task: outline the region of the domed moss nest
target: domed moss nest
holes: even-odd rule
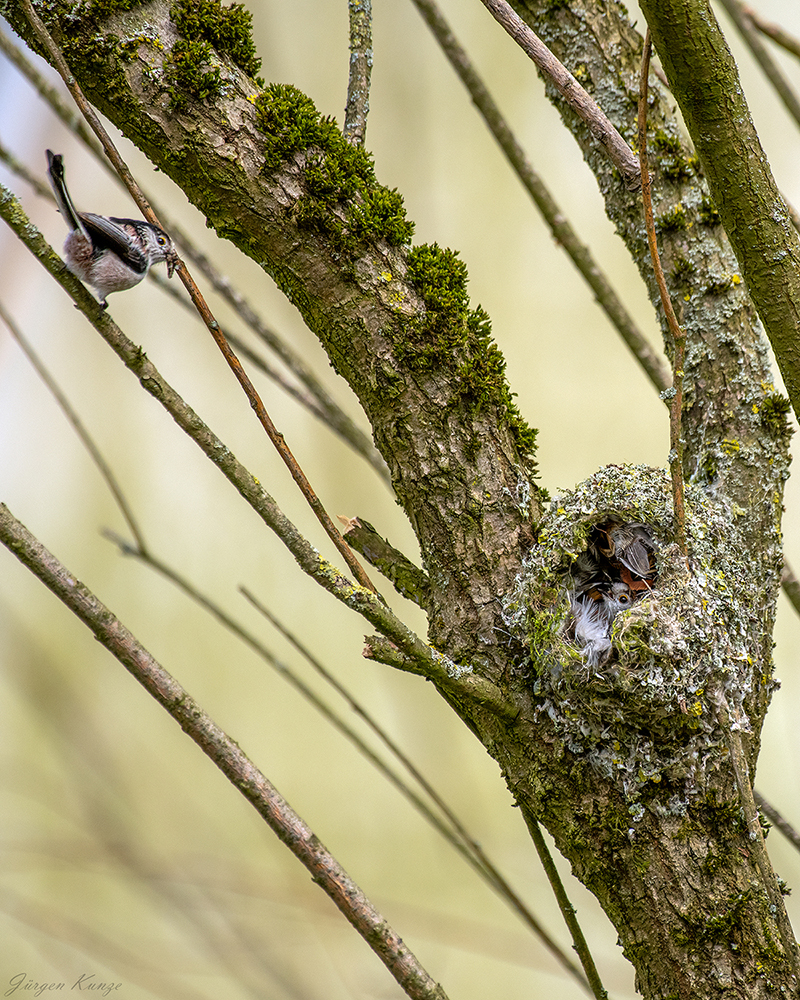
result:
[[[761,717],[775,684],[771,676],[771,626],[778,583],[777,567],[765,568],[749,554],[733,514],[692,485],[686,488],[686,529],[689,557],[686,561],[674,541],[671,481],[665,470],[609,465],[571,491],[556,498],[538,529],[538,540],[516,589],[506,602],[506,623],[524,641],[530,653],[531,674],[526,680],[533,692],[535,716],[548,719],[570,753],[585,757],[592,766],[620,787],[636,815],[641,797],[653,798],[669,811],[682,811],[708,768],[714,766],[728,748],[719,710],[722,703],[736,726],[749,733],[751,713]],[[647,525],[657,544],[655,581],[630,607],[616,614],[610,627],[611,651],[603,665],[591,666],[572,629],[571,574],[596,525],[610,519]]]

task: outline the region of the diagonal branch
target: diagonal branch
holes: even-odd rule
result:
[[[358,886],[272,785],[226,733],[218,727],[189,694],[148,652],[113,614],[15,519],[6,506],[0,503],[0,541],[25,565],[92,631],[95,636],[171,716],[254,807],[278,837],[307,868],[315,881],[328,895],[384,963],[408,996],[417,1000],[447,1000],[444,991],[429,975],[385,919],[372,905]]]
[[[758,30],[794,56],[800,59],[800,39],[792,35],[780,26],[765,20],[751,7],[744,7],[744,13]]]
[[[800,126],[800,100],[776,62],[772,57],[763,42],[748,9],[740,0],[718,0],[725,9],[733,21],[750,51],[771,83],[787,110],[798,126]]]
[[[619,171],[630,190],[636,190],[640,183],[639,167],[636,158],[628,145],[594,100],[566,68],[516,13],[505,0],[482,0],[487,9],[532,60],[540,71],[553,83],[562,97],[586,124],[596,141],[600,144]]]
[[[256,389],[229,343],[184,263],[178,258],[175,269],[222,354],[244,391],[250,404],[268,436],[321,525],[341,554],[359,584],[377,593],[376,589],[353,552],[336,528],[288,446],[282,434],[277,430]],[[149,223],[163,228],[159,220],[84,94],[61,52],[33,8],[31,0],[22,0],[26,15],[32,28],[70,91],[79,109],[103,146],[104,150]]]
[[[87,450],[105,482],[133,536],[140,551],[145,552],[147,548],[142,530],[113,472],[98,447],[64,393],[53,378],[25,336],[0,302],[0,316],[30,363],[56,400],[60,408]]]

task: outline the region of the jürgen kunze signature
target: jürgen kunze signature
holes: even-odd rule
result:
[[[107,996],[123,987],[121,982],[102,981],[93,973],[83,973],[75,982],[70,985],[63,981],[37,981],[29,978],[26,973],[21,972],[11,978],[8,982],[8,988],[3,996],[10,996],[18,991],[28,992],[35,997],[40,997],[52,991],[75,991],[79,992],[90,991],[95,995]]]

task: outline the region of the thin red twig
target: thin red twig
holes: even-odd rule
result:
[[[219,326],[194,280],[182,260],[178,259],[175,267],[196,308],[245,393],[262,426],[324,529],[342,555],[358,583],[377,594],[377,589],[372,583],[358,559],[333,523],[281,434],[274,425],[259,395]],[[87,122],[97,136],[110,160],[148,222],[163,228],[149,203],[81,89],[59,49],[33,8],[31,0],[23,0],[23,7],[31,26],[44,47]]]
[[[686,337],[678,322],[667,288],[658,250],[653,212],[646,140],[648,80],[651,48],[649,28],[645,36],[641,68],[638,119],[639,159],[645,224],[652,263],[664,311],[673,340],[673,382],[670,409],[670,454],[669,459],[672,481],[676,541],[683,555],[687,556],[683,471],[682,414],[684,366]]]

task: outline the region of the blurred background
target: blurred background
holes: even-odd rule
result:
[[[126,999],[197,997],[338,1000],[402,996],[386,970],[239,794],[83,627],[5,549],[0,554],[0,991],[20,973],[37,982],[112,981]],[[582,989],[395,789],[276,672],[151,568],[121,554],[101,533],[106,528],[131,537],[111,495],[79,440],[4,324],[0,324],[0,500],[108,606],[250,756],[347,869],[454,1000],[579,997]],[[116,474],[152,549],[252,632],[375,745],[375,741],[286,641],[237,592],[244,584],[333,671],[404,748],[568,953],[571,945],[527,833],[493,762],[429,684],[361,658],[364,622],[318,589],[154,400],[146,393],[4,226],[0,230],[0,300],[52,372]],[[411,2],[374,5],[374,65],[367,138],[380,182],[401,190],[416,237],[458,250],[469,268],[472,303],[488,310],[522,412],[539,433],[541,481],[555,495],[609,462],[665,465],[668,448],[667,412],[514,177]],[[441,0],[442,9],[570,221],[600,261],[634,317],[660,350],[660,334],[634,267],[607,220],[592,176],[546,98],[535,70],[477,3]],[[336,560],[203,326],[150,281],[111,300],[111,314],[170,382],[234,451],[325,556]],[[294,84],[342,123],[348,72],[346,0],[251,1],[264,79]],[[267,407],[331,514],[361,515],[413,559],[418,556],[411,530],[387,487],[366,462],[273,383],[252,373]],[[367,429],[351,394],[295,311],[258,267],[210,232],[182,194],[121,137],[118,144],[143,188],[185,227],[276,331],[298,351],[352,417]],[[137,214],[131,202],[0,54],[0,142],[45,181],[45,147],[64,153],[69,185],[78,209],[113,215]],[[800,748],[795,707],[800,699],[800,622],[782,595],[776,637],[777,691],[765,728],[756,788],[800,828]],[[800,135],[722,13],[757,126],[782,191],[800,206]],[[633,976],[604,914],[558,860],[607,989],[617,999],[634,996]],[[0,162],[0,180],[13,189],[50,242],[60,250],[66,230],[53,206]],[[800,486],[788,483],[785,524],[787,558],[800,567]],[[800,7],[792,0],[757,0],[757,12],[800,37]],[[768,843],[777,871],[791,886],[800,882],[800,856],[773,830]],[[384,595],[411,626],[424,633],[423,616],[375,573]],[[227,327],[255,343],[234,313],[201,281],[214,312]],[[776,60],[800,90],[800,64],[773,48]],[[30,56],[57,88],[61,83],[41,60]],[[800,908],[789,898],[790,914],[800,928]]]

